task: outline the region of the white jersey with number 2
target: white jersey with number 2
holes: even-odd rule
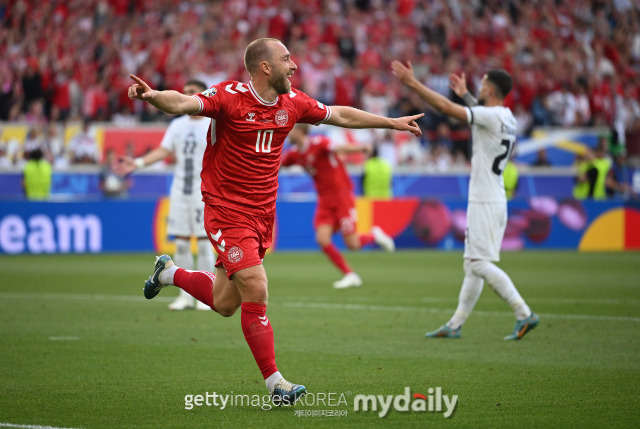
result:
[[[511,155],[516,139],[516,120],[510,109],[502,106],[487,107],[483,106],[466,107],[468,123],[472,125],[472,165],[468,201],[473,202],[506,202],[502,173]]]

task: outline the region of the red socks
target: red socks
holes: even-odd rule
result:
[[[374,241],[374,237],[372,233],[366,233],[368,234],[363,234],[359,235],[360,246],[361,248],[373,243]]]
[[[321,249],[336,267],[340,269],[344,274],[346,274],[352,271],[350,267],[345,260],[335,245],[332,243]]]
[[[266,315],[266,304],[243,302],[241,306],[241,323],[244,336],[265,379],[277,371],[275,360],[274,340],[272,327]],[[187,292],[199,301],[204,303],[215,309],[213,305],[213,285],[216,275],[205,271],[191,271],[179,268],[175,273],[173,283]]]
[[[192,271],[178,268],[174,275],[173,283],[188,293],[199,301],[210,306],[214,311],[215,309],[213,302],[213,286],[215,278],[215,275],[206,271]]]
[[[266,315],[266,304],[247,302],[241,303],[241,323],[243,332],[246,340],[253,354],[255,360],[262,374],[265,379],[277,371],[275,360],[274,339],[272,327]]]

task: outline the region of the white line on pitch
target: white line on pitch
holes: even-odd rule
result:
[[[445,313],[447,314],[452,313],[453,309],[446,309],[423,307],[401,306],[365,305],[357,304],[318,303],[308,302],[282,302],[281,304],[288,307],[337,310],[383,311],[390,312],[412,312]],[[585,315],[577,314],[562,314],[540,313],[540,316],[552,318],[583,320],[594,320],[632,322],[640,322],[640,317],[618,316]],[[490,316],[501,316],[514,313],[510,312],[489,311],[475,310],[474,314]]]
[[[84,294],[64,293],[27,293],[8,292],[4,293],[0,293],[0,298],[11,298],[57,300],[78,300],[101,301],[113,301],[136,302],[141,302],[148,301],[143,296],[125,295]],[[153,299],[157,302],[171,302],[176,298],[168,297],[159,297],[159,296]]]
[[[273,304],[278,304],[291,307],[342,310],[413,312],[444,313],[452,313],[452,309],[411,306],[398,306],[376,305],[331,303],[313,302],[291,302],[274,300]],[[146,301],[143,296],[122,295],[84,294],[50,293],[17,293],[7,292],[0,294],[0,298],[75,300],[106,301],[141,302]],[[607,321],[640,322],[640,317],[594,315],[539,313],[543,317],[579,320],[600,320]],[[511,312],[491,311],[474,310],[474,314],[493,316],[501,316],[507,314],[512,314]],[[154,302],[170,302],[175,298],[169,297],[155,297]]]
[[[74,429],[72,428],[63,428],[50,426],[32,425],[17,424],[7,423],[0,422],[0,427],[14,428],[31,429]]]

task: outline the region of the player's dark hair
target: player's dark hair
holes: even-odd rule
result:
[[[199,80],[195,79],[189,79],[185,84],[185,86],[191,85],[199,87],[202,91],[200,92],[207,90],[208,88],[208,86],[203,82]]]
[[[271,59],[272,52],[269,46],[270,42],[277,42],[281,43],[280,40],[273,38],[262,38],[252,41],[246,48],[244,55],[244,59],[245,67],[250,74],[258,71],[259,65],[262,61],[269,60]]]
[[[507,71],[500,69],[495,70],[491,70],[487,72],[487,80],[491,82],[497,90],[498,94],[495,94],[500,98],[505,98],[511,90],[513,83],[512,78]]]

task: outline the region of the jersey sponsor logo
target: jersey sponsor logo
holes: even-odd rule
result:
[[[243,83],[237,83],[234,89],[233,84],[229,84],[225,87],[225,91],[230,92],[228,93],[236,94],[239,92],[244,92],[242,93],[249,91],[249,89],[245,87],[244,87]]]
[[[275,123],[280,126],[283,126],[287,124],[289,119],[287,111],[283,109],[281,109],[276,112],[275,119]]]
[[[203,95],[209,97],[213,96],[217,94],[217,88],[213,87],[206,90],[202,93]]]
[[[252,112],[248,113],[249,118],[246,118],[246,121],[255,122],[256,119],[255,118],[256,113]]]
[[[228,258],[231,263],[237,263],[242,260],[243,256],[243,254],[242,249],[236,246],[233,247],[228,250]]]

